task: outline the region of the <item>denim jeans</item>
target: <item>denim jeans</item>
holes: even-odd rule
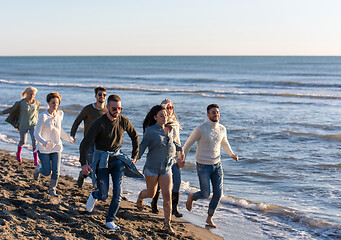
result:
[[[173,165],[171,169],[172,171],[172,179],[173,183],[172,192],[180,192],[181,180],[181,171],[176,163],[174,164]],[[160,185],[158,185],[157,192],[160,192]]]
[[[172,175],[173,185],[172,192],[180,192],[181,178],[181,171],[176,163],[174,165],[173,163],[172,170]]]
[[[88,149],[86,157],[87,163],[89,165],[92,163],[93,159],[94,147],[95,149],[94,145],[90,145]]]
[[[32,143],[32,147],[35,148],[36,148],[36,140],[34,136],[34,127],[32,127],[28,129],[20,129],[19,132],[20,136],[20,140],[18,146],[20,146],[20,147],[26,144],[27,136],[27,134],[29,131]]]
[[[42,153],[39,151],[38,150],[38,155],[41,162],[41,164],[40,173],[45,176],[49,176],[51,173],[52,171],[51,179],[57,180],[59,178],[60,170],[61,158],[61,154],[60,152],[48,153]]]
[[[199,179],[200,187],[200,191],[196,192],[192,195],[193,200],[195,201],[199,199],[208,199],[210,195],[210,180],[213,188],[213,195],[211,200],[209,204],[208,215],[213,216],[216,209],[220,201],[222,195],[223,189],[223,171],[222,166],[220,161],[219,163],[212,165],[208,165],[197,163],[197,171]]]
[[[113,194],[106,219],[106,222],[110,222],[114,220],[119,207],[121,190],[123,180],[124,172],[124,165],[122,161],[116,159],[108,163],[108,168],[98,168],[97,171],[98,185],[98,189],[92,193],[94,198],[100,200],[104,201],[108,198],[109,186],[109,174],[112,178],[113,188]]]

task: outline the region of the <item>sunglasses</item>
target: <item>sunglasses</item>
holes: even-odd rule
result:
[[[168,111],[169,110],[171,110],[175,107],[171,106],[167,106]]]
[[[122,107],[110,107],[111,110],[116,111],[121,111],[122,109]]]
[[[98,93],[98,96],[100,97],[104,96],[102,97],[106,97],[107,94],[105,93]]]

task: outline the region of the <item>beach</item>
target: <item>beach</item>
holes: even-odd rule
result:
[[[176,233],[173,237],[162,230],[163,224],[163,214],[151,214],[149,206],[145,206],[145,209],[141,212],[137,210],[134,203],[123,198],[115,222],[121,228],[115,231],[106,229],[104,225],[105,223],[105,218],[111,197],[104,202],[97,202],[93,213],[88,213],[85,209],[85,205],[89,195],[93,188],[91,184],[85,183],[82,189],[77,188],[75,179],[69,176],[61,176],[59,182],[57,190],[59,197],[53,197],[48,194],[48,186],[50,177],[41,177],[36,181],[33,180],[33,176],[34,166],[31,159],[23,159],[23,162],[19,164],[15,158],[9,151],[0,150],[0,230],[2,239],[123,239],[222,239],[221,237],[214,234],[207,229],[196,226],[180,219],[172,219],[172,225]]]
[[[241,158],[236,163],[221,148],[221,161],[223,168],[223,195],[213,220],[220,228],[211,232],[227,239],[269,239],[334,239],[341,236],[341,184],[340,143],[341,57],[290,57],[274,56],[270,57],[236,56],[132,56],[126,57],[104,56],[62,57],[0,57],[0,111],[9,108],[20,99],[20,95],[26,87],[31,86],[38,88],[36,99],[41,102],[40,113],[47,109],[46,94],[56,91],[63,95],[60,108],[64,113],[62,127],[69,134],[74,121],[84,106],[95,101],[93,88],[104,85],[108,94],[118,94],[122,100],[122,115],[128,117],[142,140],[143,134],[142,122],[150,108],[167,98],[173,101],[175,112],[181,125],[180,140],[183,146],[195,128],[207,120],[206,106],[214,102],[220,106],[220,123],[226,127],[228,139],[234,153]],[[186,210],[187,195],[200,189],[196,166],[196,143],[188,154],[181,176],[179,210],[183,215],[182,219],[204,228],[210,199],[204,199],[196,201],[191,212]],[[83,138],[84,128],[82,123],[78,129],[75,143],[63,142],[61,174],[77,179],[80,167],[79,158],[79,147]],[[0,148],[15,154],[19,140],[19,133],[4,120],[8,115],[0,115]],[[144,180],[125,176],[123,187],[124,196],[130,201],[136,201],[138,193],[147,186]],[[124,134],[121,147],[123,152],[130,155],[132,149],[130,136]],[[29,137],[22,151],[23,158],[32,159],[32,143]],[[147,153],[135,164],[139,171],[143,170]],[[89,193],[84,189],[83,206]],[[146,199],[144,204],[149,205],[151,199]],[[162,198],[158,204],[162,208]]]

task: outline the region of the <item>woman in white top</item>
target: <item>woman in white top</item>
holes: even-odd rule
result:
[[[63,148],[61,138],[66,141],[73,143],[75,140],[65,132],[61,125],[62,125],[63,116],[64,114],[62,110],[58,110],[59,104],[60,106],[61,96],[58,92],[53,92],[48,94],[46,98],[49,108],[39,115],[39,119],[34,132],[35,137],[38,143],[37,145],[37,149],[39,157],[41,164],[41,168],[38,164],[34,173],[34,179],[37,180],[40,173],[45,176],[49,176],[51,173],[51,177],[49,189],[49,194],[53,196],[57,196],[56,192],[56,188],[59,176],[61,159],[61,152]]]

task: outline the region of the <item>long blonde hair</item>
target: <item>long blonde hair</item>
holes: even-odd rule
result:
[[[173,106],[172,112],[172,116],[168,116],[168,123],[172,123],[177,122],[179,125],[179,129],[182,129],[182,124],[180,124],[179,120],[176,114],[175,113],[174,109],[174,105],[172,101],[171,100],[166,98],[167,99],[164,99],[161,103],[161,107],[162,105],[165,109],[169,103]]]
[[[30,87],[32,86],[28,87],[21,93],[21,97],[24,98],[26,98],[28,93],[31,91],[34,93],[36,93],[39,91],[34,87]]]

